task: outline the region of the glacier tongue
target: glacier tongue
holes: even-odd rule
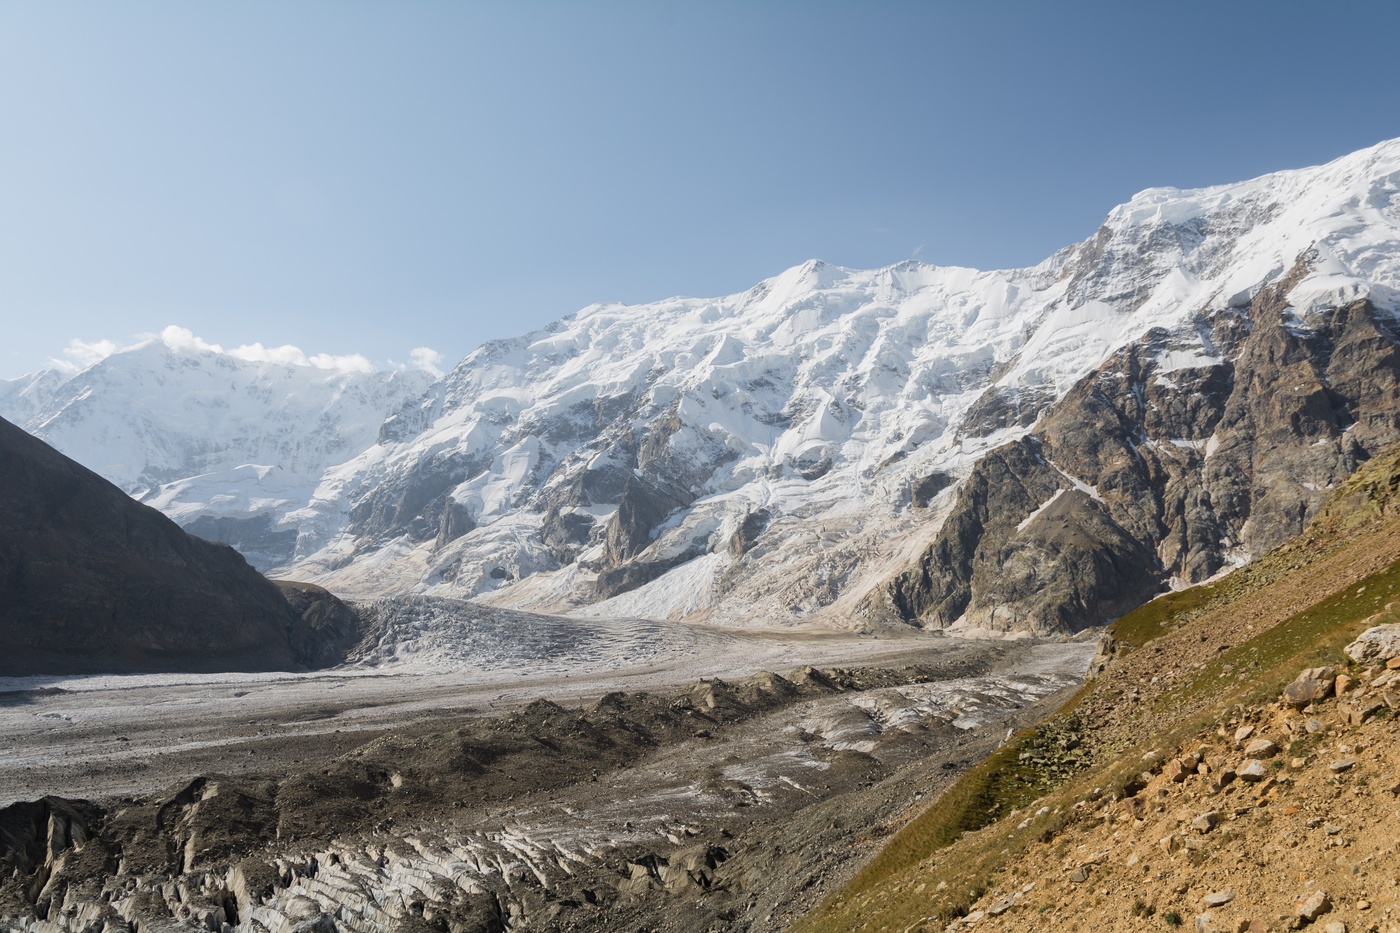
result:
[[[265,517],[266,533],[290,535],[294,545],[270,543],[269,554],[295,555],[277,570],[356,596],[413,593],[476,598],[504,606],[739,622],[849,621],[871,588],[918,556],[958,495],[958,483],[986,453],[1028,434],[1042,414],[1123,349],[1151,338],[1162,343],[1159,387],[1226,363],[1202,315],[1246,312],[1251,300],[1307,257],[1306,272],[1287,293],[1292,325],[1306,329],[1310,316],[1364,297],[1386,313],[1400,308],[1400,140],[1323,165],[1200,190],[1149,189],[1111,212],[1095,235],[1031,268],[988,272],[907,262],[877,270],[851,270],[811,260],[730,297],[590,306],[535,333],[482,346],[431,386],[421,373],[355,374],[256,366],[151,344],[56,384],[52,374],[0,385],[0,411],[187,524]]]

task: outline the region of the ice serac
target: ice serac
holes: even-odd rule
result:
[[[0,675],[148,671],[286,670],[339,661],[357,633],[352,613],[330,595],[316,588],[290,587],[296,606],[230,547],[194,538],[157,511],[135,502],[117,488],[5,420],[0,420],[0,645]]]

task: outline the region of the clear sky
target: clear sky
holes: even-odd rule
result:
[[[0,3],[0,378],[42,367],[72,340],[124,342],[175,324],[226,348],[255,342],[404,362],[414,347],[435,347],[451,364],[482,341],[530,330],[590,303],[734,293],[809,257],[858,268],[910,259],[989,268],[1031,264],[1091,234],[1108,209],[1146,186],[1202,186],[1325,161],[1400,133],[1400,76],[1393,53],[1400,3],[1184,2],[574,2],[4,2]]]

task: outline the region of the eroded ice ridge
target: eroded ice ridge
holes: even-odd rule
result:
[[[959,731],[997,724],[1029,704],[1078,681],[1091,644],[1043,644],[1016,676],[980,676],[830,696],[806,701],[780,713],[765,731],[730,733],[710,768],[697,766],[682,747],[663,754],[650,768],[619,771],[606,793],[584,784],[586,806],[567,794],[529,802],[475,828],[451,828],[437,819],[427,826],[344,833],[333,842],[303,849],[291,844],[220,870],[190,870],[174,877],[109,874],[99,886],[73,885],[53,895],[46,919],[7,918],[10,928],[27,933],[64,933],[97,923],[138,922],[141,929],[223,930],[227,933],[275,933],[332,928],[367,933],[388,933],[407,921],[481,914],[499,917],[507,929],[548,923],[562,905],[575,910],[593,894],[606,899],[662,889],[678,895],[701,894],[718,880],[731,853],[713,842],[713,826],[740,808],[746,814],[796,811],[811,802],[833,755],[852,749],[879,758],[903,735],[938,733],[956,743]],[[217,780],[201,785],[205,799],[221,793]],[[268,877],[251,875],[249,865],[271,866]]]

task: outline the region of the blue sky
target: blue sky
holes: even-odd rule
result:
[[[864,268],[910,259],[987,268],[1030,264],[1092,233],[1106,211],[1146,186],[1201,186],[1319,162],[1400,134],[1400,83],[1388,48],[1400,25],[1398,3],[549,3],[140,3],[0,3],[0,378],[39,368],[72,340],[124,342],[174,323],[226,348],[254,342],[406,362],[413,347],[436,347],[452,363],[484,340],[525,332],[595,301],[635,301],[736,292],[809,257]]]

